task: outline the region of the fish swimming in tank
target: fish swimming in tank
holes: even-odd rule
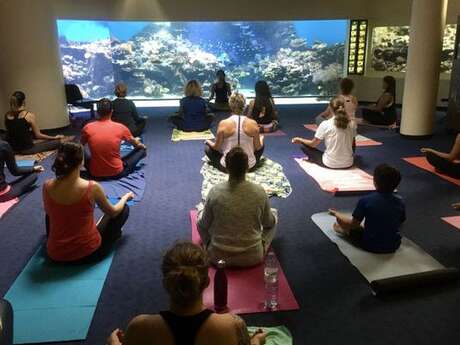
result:
[[[324,74],[337,73],[336,79],[344,74],[343,65],[348,21],[332,21],[233,22],[166,22],[159,24],[152,22],[114,22],[58,20],[58,27],[62,57],[63,71],[66,82],[77,84],[88,97],[97,98],[111,96],[114,84],[121,80],[126,82],[130,91],[130,97],[147,98],[151,97],[176,98],[182,97],[184,82],[196,78],[202,83],[212,83],[217,70],[224,69],[228,79],[244,90],[253,90],[255,81],[262,79],[267,80],[275,96],[294,96],[316,94],[319,86],[323,89],[331,89],[325,86],[330,81],[312,77],[312,71],[319,69],[328,70]],[[106,66],[103,71],[112,71],[113,75],[107,79],[98,69],[90,68],[95,64]],[[327,35],[323,34],[329,25],[335,25],[340,28]],[[86,27],[101,27],[93,32],[86,31]],[[319,41],[312,45],[307,43]]]

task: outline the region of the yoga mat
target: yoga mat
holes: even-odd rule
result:
[[[445,268],[440,263],[424,251],[416,244],[403,236],[400,248],[394,254],[376,254],[368,252],[353,245],[342,236],[338,235],[333,229],[333,225],[336,219],[327,212],[312,214],[311,219],[331,241],[335,243],[342,254],[347,257],[351,264],[356,267],[365,278],[370,282],[376,280],[436,270]]]
[[[357,147],[376,146],[382,145],[382,143],[371,139],[361,135],[357,135],[355,138],[356,144]],[[305,124],[304,126],[305,128],[310,130],[316,132],[316,131],[318,127],[316,124]]]
[[[0,220],[6,212],[16,204],[20,201],[19,200],[18,198],[15,198],[13,199],[5,202],[1,202],[0,205]]]
[[[460,186],[460,179],[456,179],[440,173],[436,171],[434,167],[425,159],[427,158],[423,156],[420,156],[416,157],[411,157],[403,158],[405,161],[417,167],[437,175],[443,179],[448,181],[459,186]]]
[[[459,230],[460,230],[460,216],[452,216],[448,217],[442,217],[441,219],[449,224],[453,226]]]
[[[15,156],[16,161],[25,160],[32,160],[36,162],[39,162],[47,158],[57,152],[57,150],[52,150],[50,151],[42,152],[34,154],[29,155],[25,155],[17,154]],[[75,136],[66,136],[60,141],[65,142],[67,142],[75,140]]]
[[[247,327],[249,335],[251,336],[260,328],[262,328],[267,334],[265,345],[292,345],[293,341],[292,336],[289,330],[284,326],[279,326],[277,327]]]
[[[101,292],[113,258],[113,253],[97,263],[81,265],[63,265],[52,263],[47,259],[45,246],[41,246],[31,258],[8,291],[5,297],[12,304],[14,312],[14,344],[50,342],[59,342],[85,339]]]
[[[113,205],[117,204],[119,202],[120,198],[109,197],[107,198],[109,202]],[[133,200],[129,200],[126,204],[129,206],[130,206],[134,205],[134,201]]]
[[[262,264],[254,267],[241,269],[227,269],[226,273],[228,281],[228,305],[230,312],[238,314],[243,314],[269,312],[264,307],[264,265]],[[277,311],[298,310],[299,306],[280,265],[279,267],[279,306]],[[210,268],[209,273],[210,281],[210,285],[204,292],[203,298],[205,306],[212,309],[214,305],[213,294],[213,284],[215,272],[215,268]],[[190,215],[192,230],[192,242],[196,244],[201,244],[200,236],[197,227],[197,210],[191,210]]]
[[[127,176],[117,180],[113,180],[101,181],[99,182],[105,191],[106,195],[109,199],[119,199],[125,194],[131,191],[135,194],[133,202],[138,202],[142,200],[146,185],[144,174],[144,172],[141,168],[140,170],[136,170]]]
[[[282,198],[286,198],[291,194],[292,190],[290,183],[285,174],[283,168],[280,164],[273,161],[265,157],[262,157],[258,168],[254,171],[246,174],[246,179],[251,182],[259,185],[263,187],[269,197],[276,196]],[[223,182],[228,181],[228,174],[224,173],[220,171],[209,163],[208,159],[205,156],[203,159],[204,163],[200,171],[200,172],[203,177],[203,181],[201,191],[202,197],[202,201],[206,200],[207,195],[212,187]]]
[[[286,136],[286,133],[284,131],[280,130],[276,130],[275,132],[265,133],[261,133],[261,135],[271,137]]]
[[[35,161],[33,160],[17,160],[16,163],[18,167],[33,167],[35,165]]]
[[[295,158],[295,160],[304,171],[313,178],[324,191],[330,192],[336,195],[356,193],[365,193],[375,191],[375,187],[373,181],[373,177],[362,170],[355,167],[341,170],[335,169],[328,169],[310,162],[304,158]]]
[[[177,129],[173,129],[171,140],[174,142],[182,141],[197,140],[210,140],[215,139],[215,137],[211,131],[212,130],[209,130],[201,132],[187,132],[181,131]]]

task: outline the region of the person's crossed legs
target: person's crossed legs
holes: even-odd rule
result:
[[[9,183],[10,189],[7,193],[0,195],[0,202],[5,202],[11,200],[24,194],[30,191],[32,187],[35,183],[37,181],[38,175],[37,173],[30,173],[19,178]]]

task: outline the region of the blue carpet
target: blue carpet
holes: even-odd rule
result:
[[[310,123],[323,106],[280,106],[281,123],[287,136],[266,138],[266,156],[282,164],[294,191],[287,199],[272,199],[272,205],[280,210],[279,233],[273,244],[286,275],[301,307],[300,311],[244,316],[248,324],[272,326],[283,324],[292,332],[296,344],[418,344],[425,345],[457,343],[452,339],[460,339],[460,329],[458,325],[458,304],[460,293],[457,288],[445,288],[425,293],[414,291],[413,295],[389,300],[377,299],[371,295],[367,282],[360,274],[310,220],[311,215],[331,207],[344,209],[353,207],[359,197],[334,197],[322,191],[299,167],[291,157],[301,151],[289,141],[294,136],[310,136],[311,132],[301,126],[305,123]],[[149,116],[144,141],[149,151],[146,160],[145,177],[147,184],[142,202],[132,207],[122,242],[115,255],[96,310],[86,341],[65,344],[103,344],[113,328],[122,327],[134,316],[140,313],[152,313],[167,308],[167,299],[161,283],[160,261],[165,248],[179,239],[190,239],[189,211],[200,200],[202,142],[170,143],[171,130],[165,118],[175,109],[158,109],[142,109],[141,113]],[[428,145],[445,150],[450,149],[454,136],[446,135],[439,122],[435,134],[431,140],[414,141],[406,139],[393,132],[370,128],[362,133],[370,138],[383,142],[382,146],[356,149],[362,160],[361,168],[370,173],[377,164],[386,162],[399,168],[404,176],[399,191],[406,201],[408,218],[404,234],[445,266],[457,266],[460,261],[460,233],[441,221],[439,217],[456,214],[450,207],[451,202],[460,201],[459,188],[433,175],[418,169],[401,160],[401,157],[416,155],[420,147]],[[6,292],[31,256],[44,235],[44,222],[41,198],[41,189],[37,189],[1,219],[0,259],[3,264],[0,273],[0,294]],[[40,177],[40,184],[50,175],[50,159],[43,162],[48,171]]]

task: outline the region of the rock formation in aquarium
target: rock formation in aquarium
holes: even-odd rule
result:
[[[393,27],[377,27],[373,29],[372,46],[372,68],[377,71],[388,72],[405,72],[406,68],[409,42],[409,26],[395,26]],[[456,25],[447,25],[445,29],[441,59],[441,72],[445,73],[449,73],[452,68],[456,30]]]
[[[63,71],[66,82],[77,84],[85,97],[96,98],[113,95],[114,82],[123,81],[128,85],[130,96],[140,98],[174,98],[183,96],[183,87],[189,79],[196,79],[201,82],[206,96],[208,94],[217,70],[224,69],[233,88],[247,92],[252,91],[256,80],[266,79],[271,86],[274,95],[290,96],[307,95],[333,95],[336,91],[337,79],[343,75],[344,44],[329,45],[319,42],[308,45],[305,39],[298,36],[291,22],[251,22],[249,23],[207,23],[203,25],[196,23],[172,23],[168,26],[151,24],[127,40],[120,40],[115,37],[109,39],[90,42],[73,42],[60,38]]]

